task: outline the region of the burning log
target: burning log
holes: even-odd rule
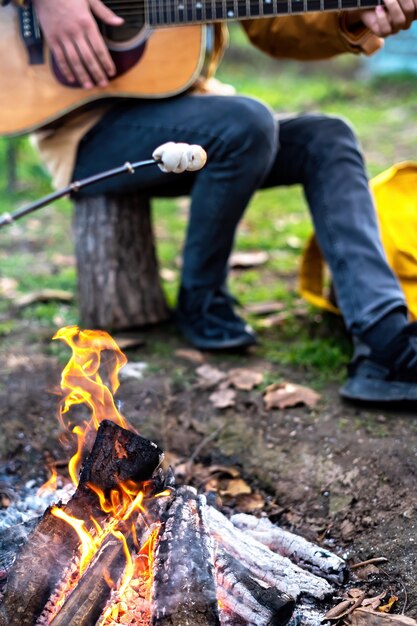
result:
[[[126,565],[126,559],[122,542],[111,535],[103,544],[90,565],[73,590],[56,616],[50,622],[50,626],[94,626],[102,613],[102,609],[110,594],[113,581],[117,581],[121,575]]]
[[[346,562],[341,558],[325,549],[318,546],[297,535],[277,527],[266,518],[257,518],[243,513],[232,516],[231,521],[238,528],[242,530],[274,552],[286,557],[315,574],[337,584],[342,584],[347,581],[348,573]]]
[[[176,496],[163,519],[163,529],[160,535],[155,555],[153,571],[153,613],[151,622],[152,626],[220,626],[214,573],[212,548],[206,525],[204,510],[205,498],[197,496],[195,490],[190,487],[182,487],[176,491]]]
[[[222,548],[217,548],[215,561],[218,589],[217,594],[222,610],[222,618],[224,611],[233,616],[232,624],[236,624],[236,616],[242,619],[245,624],[256,624],[256,626],[270,626],[274,624],[285,626],[290,620],[295,607],[294,599],[285,594],[278,591],[275,587],[262,585],[253,577],[247,568],[242,565],[240,561],[223,552]],[[222,619],[222,626],[225,621]]]
[[[61,578],[63,573],[79,543],[77,535],[69,530],[67,523],[52,514],[51,508],[48,508],[10,571],[2,603],[0,607],[0,626],[32,626],[41,612],[53,590]],[[101,520],[104,515],[99,506],[97,495],[87,485],[93,483],[105,492],[126,480],[143,481],[149,479],[162,460],[162,451],[153,443],[106,420],[101,423],[94,446],[81,471],[79,486],[70,501],[62,507],[63,511],[73,517],[84,519],[88,523],[91,516]]]
[[[333,590],[330,584],[325,580],[302,569],[287,558],[274,553],[266,547],[236,527],[221,513],[210,506],[208,510],[208,525],[210,534],[227,554],[239,560],[250,572],[254,578],[278,589],[284,594],[298,599],[301,595],[318,599],[324,599],[332,594]]]

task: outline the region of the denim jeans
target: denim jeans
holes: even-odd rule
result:
[[[116,104],[82,140],[78,152],[74,178],[79,179],[122,164],[149,158],[157,146],[168,141],[202,144],[208,155],[207,165],[197,173],[165,174],[156,167],[149,167],[99,183],[84,190],[85,195],[108,193],[117,194],[140,190],[152,197],[191,195],[190,214],[183,252],[182,286],[188,289],[221,286],[227,278],[227,264],[239,222],[254,192],[261,188],[299,184],[303,187],[319,244],[331,271],[338,302],[348,328],[359,336],[392,310],[405,307],[405,300],[397,280],[387,264],[382,246],[362,155],[351,127],[341,119],[317,114],[309,114],[278,119],[265,105],[254,99],[241,96],[183,95],[168,99],[124,101]]]

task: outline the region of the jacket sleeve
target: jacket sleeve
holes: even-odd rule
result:
[[[283,16],[272,18],[265,18],[243,21],[242,25],[252,43],[261,50],[276,58],[287,58],[301,60],[317,60],[326,59],[345,52],[371,54],[380,48],[383,44],[383,40],[374,35],[365,27],[360,27],[353,30],[348,29],[342,12],[324,12],[299,15]]]

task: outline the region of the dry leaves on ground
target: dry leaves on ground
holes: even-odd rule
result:
[[[225,373],[220,370],[207,364],[204,364],[197,368],[198,379],[197,386],[204,389],[208,389],[215,388],[213,392],[208,398],[215,408],[223,409],[232,406],[236,403],[236,393],[235,389],[249,391],[263,382],[263,374],[257,371],[246,368],[234,368]]]
[[[399,599],[394,595],[385,600],[387,593],[385,590],[377,596],[367,597],[364,591],[358,588],[354,588],[347,591],[340,603],[328,611],[323,619],[333,622],[337,626],[388,626],[390,625],[417,626],[417,622],[412,618],[401,615],[394,615],[389,613],[395,603]]]
[[[194,349],[177,349],[174,353],[175,356],[191,362],[196,364],[200,364],[204,363],[205,358],[203,354],[199,351]]]
[[[269,257],[268,253],[264,251],[253,251],[251,252],[241,252],[233,253],[230,258],[229,265],[232,268],[240,268],[244,269],[246,268],[257,267],[264,264],[268,261]]]
[[[265,391],[264,398],[265,407],[268,410],[275,408],[281,409],[289,407],[293,407],[299,405],[305,405],[311,408],[315,407],[322,396],[310,388],[289,382],[283,382],[281,383],[276,383],[268,386]]]
[[[229,371],[227,375],[227,379],[231,385],[237,389],[250,391],[255,387],[262,383],[263,379],[263,374],[257,371],[246,368],[234,368]]]
[[[215,386],[226,378],[226,374],[220,370],[207,364],[199,366],[196,371],[198,375],[199,379],[197,384],[201,388],[208,389]]]

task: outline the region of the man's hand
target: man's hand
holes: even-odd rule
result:
[[[32,0],[34,4],[44,36],[61,72],[69,82],[79,82],[86,90],[96,85],[102,87],[107,86],[109,77],[113,76],[115,72],[115,67],[96,23],[94,16],[111,26],[119,26],[123,23],[123,19],[119,17],[109,9],[99,0]]]
[[[417,0],[384,0],[384,5],[378,6],[374,9],[367,9],[350,11],[346,12],[346,24],[348,28],[361,23],[367,27],[371,32],[380,37],[386,37],[402,30],[407,30],[417,17]]]

